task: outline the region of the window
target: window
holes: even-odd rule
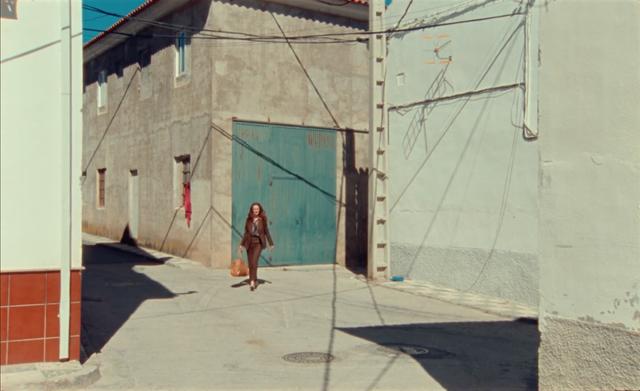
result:
[[[185,186],[190,185],[190,155],[183,155],[175,157],[174,172],[174,203],[176,208],[185,207]]]
[[[107,79],[106,70],[101,70],[98,75],[98,83],[97,104],[99,109],[103,109],[106,108],[107,102]]]
[[[98,175],[97,188],[97,207],[100,209],[105,208],[105,186],[106,172],[106,168],[102,168],[97,170]]]
[[[186,75],[188,72],[188,40],[186,32],[179,32],[176,38],[176,78]]]
[[[183,209],[185,214],[185,219],[187,228],[190,228],[191,217],[192,213],[191,194],[191,186],[190,155],[183,155],[175,158],[174,171],[174,202],[176,205],[176,214],[178,209]]]

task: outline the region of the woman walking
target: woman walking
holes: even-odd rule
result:
[[[240,257],[244,248],[247,252],[249,268],[250,286],[251,292],[257,288],[257,273],[258,263],[261,251],[268,246],[271,251],[274,246],[268,227],[268,222],[265,212],[260,203],[254,202],[250,207],[248,215],[245,224],[244,234],[238,250]]]

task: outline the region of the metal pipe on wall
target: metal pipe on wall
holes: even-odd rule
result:
[[[70,307],[71,283],[72,243],[72,182],[72,93],[72,53],[71,46],[72,33],[71,0],[67,0],[61,3],[60,25],[61,37],[61,97],[60,101],[61,109],[61,122],[62,144],[61,163],[62,171],[61,175],[62,187],[62,205],[61,250],[59,322],[59,360],[68,360],[69,356]]]

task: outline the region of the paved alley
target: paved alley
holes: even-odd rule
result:
[[[537,326],[382,286],[371,284],[341,267],[324,266],[285,268],[261,268],[258,273],[262,283],[254,293],[250,291],[243,278],[231,278],[226,270],[213,270],[193,263],[153,262],[147,258],[95,243],[85,238],[82,315],[82,342],[86,363],[99,365],[101,377],[88,388],[94,390],[471,390],[535,390],[537,382],[536,370],[538,338]]]

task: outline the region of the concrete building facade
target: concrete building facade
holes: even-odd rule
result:
[[[529,53],[528,38],[535,34],[535,27],[525,1],[434,1],[412,4],[404,18],[400,19],[409,5],[410,1],[394,1],[386,12],[387,28],[429,27],[393,33],[389,35],[389,63],[386,86],[391,155],[390,165],[391,185],[391,273],[460,290],[484,294],[538,307],[538,205],[537,201],[538,165],[538,145],[535,140],[536,100],[526,100],[535,90],[535,57]]]
[[[227,267],[235,252],[232,242],[242,228],[232,218],[234,207],[246,214],[249,205],[234,205],[232,174],[235,148],[252,141],[232,130],[240,123],[297,126],[319,134],[330,129],[335,138],[335,187],[321,190],[335,197],[333,214],[336,221],[335,256],[324,261],[356,266],[365,261],[366,239],[366,198],[367,50],[365,42],[305,44],[246,40],[252,35],[276,37],[334,32],[354,32],[366,28],[367,8],[360,0],[342,7],[331,7],[312,1],[297,2],[295,7],[284,2],[248,0],[230,2],[204,0],[192,2],[149,1],[131,13],[128,21],[117,22],[107,34],[100,35],[85,45],[83,190],[84,200],[83,227],[85,231],[117,239],[134,238],[138,244],[194,259],[213,267]],[[292,151],[283,151],[277,156],[261,156],[261,160],[295,175],[297,168],[277,163]],[[183,201],[183,184],[188,178],[191,209]],[[276,245],[275,259],[283,238],[272,231]],[[313,186],[312,180],[298,178],[308,186]],[[262,177],[266,187],[272,182]],[[234,39],[219,39],[220,34]],[[222,34],[218,31],[243,32]]]
[[[0,252],[0,365],[45,361],[78,360],[80,355],[80,318],[82,265],[81,252],[81,209],[80,168],[82,148],[82,26],[81,1],[34,2],[3,1],[0,8],[0,37],[2,50],[0,64],[1,88],[0,109],[1,187]]]
[[[428,27],[390,35],[387,89],[392,149],[392,274],[399,274],[464,291],[473,291],[539,307],[540,345],[538,351],[539,386],[540,390],[613,390],[640,389],[640,215],[637,208],[640,197],[640,110],[640,45],[640,5],[634,1],[436,1],[407,8],[410,1],[394,1],[388,12],[388,28]]]
[[[540,179],[538,196],[540,205],[540,330],[539,369],[541,390],[613,390],[640,389],[640,162],[640,4],[635,1],[567,1],[554,2],[540,9],[540,95]]]

